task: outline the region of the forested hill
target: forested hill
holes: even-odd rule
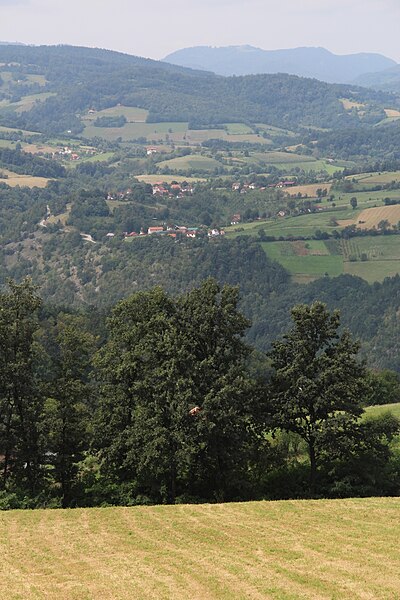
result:
[[[221,75],[241,75],[265,73],[286,73],[313,78],[332,83],[354,83],[354,79],[372,71],[377,73],[396,66],[395,61],[379,54],[369,53],[363,53],[344,55],[336,55],[324,48],[318,47],[305,47],[275,50],[265,50],[247,45],[221,47],[199,46],[177,50],[165,57],[165,61],[173,64],[211,71]]]
[[[74,133],[82,132],[81,114],[91,108],[101,109],[121,104],[148,109],[148,122],[166,121],[181,121],[199,125],[210,125],[228,122],[260,122],[297,129],[303,127],[341,128],[376,123],[384,118],[383,108],[388,105],[398,107],[400,100],[390,93],[373,91],[351,86],[326,84],[319,81],[281,74],[237,77],[223,77],[170,65],[164,63],[104,50],[64,46],[48,47],[11,46],[0,46],[0,63],[4,63],[0,73],[0,124],[52,134],[62,133],[70,130]],[[22,97],[41,93],[28,109],[18,110],[18,102]],[[343,104],[343,98],[364,103],[363,111],[348,111]]]

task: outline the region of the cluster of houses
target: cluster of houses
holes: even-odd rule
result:
[[[256,183],[246,183],[234,182],[232,185],[232,190],[244,194],[248,192],[249,190],[253,190],[257,189],[261,191],[265,190],[268,188],[273,188],[284,189],[292,187],[298,184],[296,180],[282,180],[278,182],[271,184],[267,186],[263,186]]]
[[[162,183],[161,182],[152,185],[153,193],[154,196],[177,198],[183,197],[187,195],[192,195],[194,190],[193,186],[186,182],[178,183],[179,182],[174,182],[170,184]]]
[[[53,153],[53,157],[55,158],[59,157],[73,161],[76,161],[80,159],[80,155],[74,150],[67,146],[61,147]],[[96,154],[96,150],[93,148],[88,148],[84,150],[84,155],[92,155]]]
[[[211,238],[219,237],[225,235],[225,231],[219,228],[215,228],[208,230],[204,228],[173,225],[169,225],[167,226],[154,226],[150,227],[146,230],[142,229],[139,233],[134,231],[130,232],[124,232],[124,237],[128,238],[150,236],[167,236],[175,238],[179,237],[190,238],[195,238],[207,236]],[[106,234],[110,237],[112,235]]]

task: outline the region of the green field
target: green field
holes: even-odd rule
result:
[[[221,167],[221,163],[215,159],[200,155],[190,155],[176,158],[158,163],[159,168],[167,167],[172,170],[181,171],[193,170],[208,171],[212,171],[216,168]]]
[[[388,412],[392,413],[395,416],[400,419],[400,403],[393,404],[379,405],[367,407],[365,413],[367,417],[372,417],[372,418],[380,416]]]
[[[336,240],[321,241],[315,240],[262,242],[262,246],[268,257],[280,263],[294,276],[297,281],[305,283],[326,274],[333,276],[348,273],[362,278],[371,283],[393,276],[400,273],[400,235],[380,235],[377,236],[354,237],[348,240],[334,241]],[[229,238],[244,235],[258,236],[261,229],[267,236],[283,237],[298,236],[313,237],[318,230],[329,233],[342,229],[343,225],[333,225],[332,217],[341,223],[356,218],[361,211],[345,208],[341,210],[314,213],[293,217],[277,218],[232,226],[224,228]]]
[[[32,511],[11,511],[0,514],[2,569],[0,596],[6,600],[242,600],[332,600],[396,599],[400,597],[400,555],[398,547],[400,499],[372,499],[268,502],[207,505]]]
[[[93,121],[100,117],[113,117],[124,116],[128,122],[146,122],[149,112],[148,110],[136,107],[117,106],[105,109],[89,114],[85,115],[83,121]]]
[[[400,182],[400,171],[393,171],[395,172],[369,173],[363,173],[356,175],[352,176],[348,176],[347,179],[353,180],[354,179],[359,183],[363,185],[370,185],[390,183],[393,181]]]
[[[141,175],[136,177],[139,181],[143,181],[147,183],[153,184],[162,183],[170,183],[176,181],[179,183],[185,181],[189,183],[195,183],[199,181],[206,181],[206,178],[196,177],[188,177],[176,175],[163,175],[157,174],[155,175]]]
[[[96,127],[93,125],[87,125],[81,135],[86,138],[100,137],[110,141],[114,141],[120,138],[124,141],[127,141],[143,137],[148,141],[164,141],[168,138],[174,141],[183,141],[187,128],[188,123],[174,123],[170,122],[160,123],[128,122],[122,127]]]
[[[319,278],[327,274],[330,276],[339,276],[343,271],[343,258],[339,255],[331,255],[327,247],[323,241],[310,241],[306,242],[276,242],[262,243],[262,246],[268,257],[278,262],[299,279],[303,280]]]

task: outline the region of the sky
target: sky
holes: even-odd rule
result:
[[[379,52],[400,62],[400,45],[398,33],[400,18],[400,0],[149,0],[0,0],[0,41],[17,41],[30,44],[67,44],[107,48],[150,58],[159,59],[180,48],[201,45],[220,46],[249,44],[266,50],[304,46],[322,46],[338,54],[361,52]]]

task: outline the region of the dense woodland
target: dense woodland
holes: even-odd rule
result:
[[[281,127],[295,128],[304,127],[350,127],[363,123],[374,124],[384,119],[383,104],[397,106],[399,100],[393,94],[349,86],[328,84],[319,81],[282,74],[224,78],[211,74],[103,50],[62,46],[56,47],[36,47],[2,46],[0,50],[0,61],[10,64],[16,80],[22,80],[28,74],[42,74],[47,82],[45,86],[32,89],[27,93],[49,91],[54,95],[23,113],[8,112],[2,118],[3,124],[54,135],[70,130],[79,134],[83,128],[77,114],[90,108],[103,109],[121,103],[127,106],[138,106],[149,110],[148,122],[167,121],[188,121],[201,126],[233,121],[262,122]],[[346,111],[340,101],[343,96],[366,102],[367,106],[362,113]],[[2,96],[17,101],[25,90],[17,85],[11,85]]]
[[[400,492],[400,457],[394,440],[400,431],[400,421],[388,414],[374,420],[362,418],[363,407],[379,398],[381,402],[400,396],[400,381],[392,374],[374,375],[357,356],[360,347],[347,330],[340,330],[340,313],[328,311],[323,303],[297,305],[292,311],[292,324],[287,333],[274,342],[268,354],[257,352],[243,339],[250,322],[238,309],[239,289],[209,279],[189,292],[173,298],[159,287],[127,297],[106,314],[54,310],[43,305],[30,280],[9,284],[9,289],[0,296],[1,360],[0,393],[0,505],[4,508],[51,506],[76,506],[242,500],[247,499],[363,495],[394,495]]]

